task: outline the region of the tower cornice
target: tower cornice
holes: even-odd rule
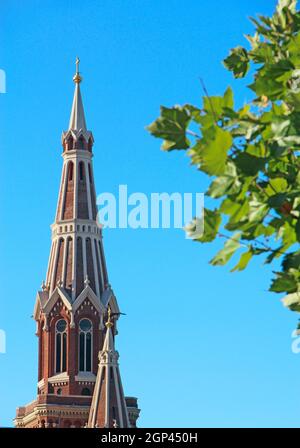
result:
[[[93,153],[90,152],[85,150],[79,150],[73,149],[75,150],[70,150],[66,152],[63,152],[62,155],[63,159],[67,161],[68,160],[86,160],[90,160],[94,157]]]

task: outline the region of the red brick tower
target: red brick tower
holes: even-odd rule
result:
[[[18,408],[14,424],[18,427],[82,427],[87,424],[98,368],[98,352],[102,353],[104,340],[108,339],[107,331],[114,338],[116,331],[116,321],[119,315],[119,310],[116,298],[109,284],[104,254],[101,228],[96,221],[97,209],[92,160],[93,136],[91,131],[87,130],[80,88],[82,79],[78,70],[79,60],[76,60],[76,73],[73,78],[75,89],[68,131],[62,133],[63,165],[55,222],[52,226],[52,242],[46,279],[37,295],[34,311],[34,318],[37,323],[37,333],[39,344],[37,399],[25,406]],[[120,415],[118,406],[110,411],[117,417],[105,422],[105,426],[116,425],[126,427],[134,427],[139,414],[136,398],[128,397],[126,401],[129,420]],[[115,318],[107,328],[104,324],[108,308]],[[116,389],[110,389],[110,403],[117,403]]]

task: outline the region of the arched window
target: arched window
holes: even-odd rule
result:
[[[92,324],[90,320],[86,319],[82,319],[79,324],[79,372],[92,372]]]
[[[78,140],[78,149],[82,149],[81,150],[85,149],[85,141],[83,136],[81,135]]]
[[[92,147],[93,145],[92,140],[93,139],[89,138],[88,143],[88,151],[92,152]]]
[[[70,135],[67,140],[67,150],[72,150],[73,148],[73,139],[71,135]]]
[[[84,163],[81,161],[79,164],[79,177],[80,181],[83,181],[84,179]]]
[[[55,336],[55,369],[56,373],[66,372],[66,363],[67,341],[67,324],[65,320],[62,319],[57,321],[55,329],[56,329]]]
[[[68,167],[68,181],[72,181],[73,179],[73,162],[71,162],[73,161],[69,162]]]
[[[81,394],[83,396],[91,396],[91,392],[89,388],[83,388]]]

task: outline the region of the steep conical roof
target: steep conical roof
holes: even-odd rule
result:
[[[78,131],[80,130],[85,131],[87,130],[84,111],[82,99],[80,89],[80,84],[82,79],[79,72],[79,60],[77,57],[76,62],[76,72],[72,80],[75,82],[75,88],[73,101],[69,125],[69,130],[74,130]]]

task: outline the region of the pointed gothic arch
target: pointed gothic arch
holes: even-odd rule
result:
[[[79,179],[80,181],[84,181],[85,176],[84,163],[85,162],[81,161],[79,163]]]
[[[73,149],[74,145],[74,140],[71,134],[69,134],[68,138],[67,136],[66,145],[66,150],[69,151]]]
[[[67,371],[67,329],[68,325],[66,319],[59,319],[55,325],[55,359],[54,363],[55,367],[55,373],[58,374]]]
[[[71,181],[73,181],[73,177],[74,165],[73,161],[69,161],[68,166],[68,182]]]
[[[82,318],[79,322],[79,372],[92,372],[93,364],[93,324],[91,320],[87,318]]]

